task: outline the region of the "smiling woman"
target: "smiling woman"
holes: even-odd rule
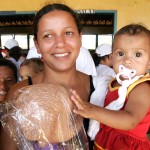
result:
[[[17,81],[17,69],[15,65],[10,61],[5,59],[0,59],[0,102],[3,102],[4,101],[8,91],[12,85],[13,86]]]
[[[79,20],[76,14],[72,9],[65,5],[61,4],[49,4],[44,7],[38,11],[34,19],[34,40],[36,48],[38,53],[42,55],[42,59],[44,66],[44,70],[36,75],[32,77],[32,84],[36,85],[45,83],[50,84],[55,84],[62,83],[68,87],[77,90],[81,97],[85,100],[89,100],[90,95],[92,90],[89,88],[93,86],[89,76],[80,72],[76,70],[76,60],[80,50],[81,44],[81,36],[82,36],[81,32],[82,28]],[[11,100],[14,96],[14,93],[24,87],[29,85],[28,80],[24,80],[17,84],[12,88],[8,94],[7,99]],[[5,141],[2,145],[4,150],[16,150],[17,148],[15,144],[14,144],[12,140],[8,141],[4,132],[5,137]],[[88,121],[84,124],[88,129]],[[41,94],[45,95],[42,91]]]
[[[9,90],[17,81],[17,69],[15,65],[16,64],[14,64],[10,61],[6,59],[0,59],[0,119],[3,113],[3,109],[4,110],[2,106],[3,106],[4,101],[6,100],[6,96]],[[3,139],[1,133],[2,131],[3,133],[3,129],[0,121],[0,148],[2,144],[3,143],[1,143]]]

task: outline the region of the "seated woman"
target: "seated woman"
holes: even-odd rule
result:
[[[16,92],[14,98],[6,104],[7,110],[2,118],[3,125],[6,130],[11,133],[12,137],[17,144],[20,150],[57,150],[78,150],[76,149],[84,150],[88,150],[88,143],[82,124],[82,119],[78,115],[74,115],[72,112],[74,106],[72,101],[70,99],[70,91],[65,85],[61,84],[50,84],[42,83],[44,84],[39,84],[25,87]]]

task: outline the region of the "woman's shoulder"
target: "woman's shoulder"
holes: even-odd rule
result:
[[[16,92],[20,89],[26,86],[28,86],[28,80],[24,80],[24,81],[19,82],[12,86],[9,91],[7,95],[6,100],[9,100],[14,96],[15,92]]]
[[[82,79],[83,80],[88,80],[90,75],[86,74],[82,72],[78,71],[78,77]]]

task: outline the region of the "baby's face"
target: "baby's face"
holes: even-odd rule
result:
[[[25,80],[26,79],[30,76],[31,77],[35,75],[36,74],[30,66],[24,65],[25,66],[21,66],[19,70],[19,72],[21,80]]]
[[[125,35],[119,35],[115,38],[113,48],[113,68],[116,74],[119,72],[119,66],[122,65],[126,67],[128,69],[132,69],[136,70],[136,75],[143,75],[146,73],[150,66],[150,46],[148,37],[145,35],[141,35],[131,36],[127,34],[123,34]]]

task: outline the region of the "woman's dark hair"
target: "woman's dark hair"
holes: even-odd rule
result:
[[[82,30],[82,26],[79,19],[77,14],[76,14],[74,10],[73,10],[69,7],[67,5],[56,3],[52,4],[49,4],[43,7],[43,8],[39,10],[35,16],[33,24],[34,32],[34,37],[36,41],[37,39],[38,25],[40,20],[43,16],[44,15],[52,11],[57,10],[65,11],[71,14],[74,19],[78,29],[78,31],[80,34]]]
[[[14,47],[7,51],[9,51],[9,56],[13,58],[17,61],[18,61],[21,56],[22,48],[18,47],[20,46],[16,46]]]
[[[16,83],[18,80],[18,72],[17,68],[15,64],[9,60],[2,58],[4,59],[0,59],[0,67],[3,66],[7,67],[13,71],[15,79],[16,79]]]

